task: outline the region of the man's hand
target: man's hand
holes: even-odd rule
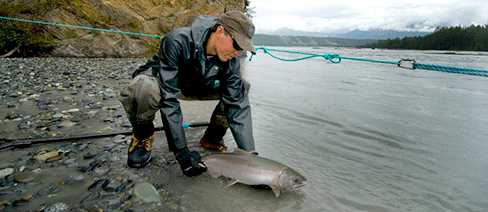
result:
[[[207,171],[207,168],[203,162],[200,161],[201,157],[198,152],[193,151],[189,151],[188,148],[184,148],[184,149],[176,153],[175,154],[177,161],[178,161],[183,172],[186,176],[190,177],[202,174],[203,172]]]

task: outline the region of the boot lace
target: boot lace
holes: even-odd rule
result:
[[[141,141],[139,141],[133,134],[131,145],[129,149],[129,153],[130,153],[136,149],[138,147],[144,147],[146,151],[151,151],[151,144],[154,138],[154,135],[152,135],[149,137]]]

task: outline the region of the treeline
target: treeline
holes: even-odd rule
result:
[[[394,39],[380,40],[377,43],[364,45],[363,47],[372,48],[402,49],[429,50],[450,50],[473,51],[488,51],[488,25],[472,25],[469,27],[460,27],[462,26],[437,28],[433,33],[425,36],[406,37],[402,39],[398,38]]]

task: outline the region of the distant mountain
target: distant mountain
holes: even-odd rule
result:
[[[264,34],[274,35],[283,36],[299,36],[318,37],[339,37],[345,33],[335,33],[315,32],[311,32],[295,30],[287,28],[282,28],[275,31],[266,33],[261,33]]]
[[[375,40],[384,39],[391,39],[408,37],[419,36],[424,36],[430,34],[429,32],[425,32],[411,31],[413,32],[405,31],[386,30],[374,29],[366,31],[355,30],[348,32],[324,33],[326,32],[310,32],[295,30],[287,28],[282,28],[272,32],[266,32],[261,34],[284,36],[296,36],[319,37],[330,37],[350,39],[371,39]]]
[[[253,38],[253,44],[256,46],[301,46],[324,47],[353,47],[362,46],[368,44],[376,43],[378,40],[366,39],[349,39],[333,37],[325,37],[303,36],[284,36],[274,35],[256,34]]]

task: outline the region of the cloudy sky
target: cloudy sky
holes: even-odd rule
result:
[[[488,0],[376,0],[369,1],[365,0],[341,0],[335,1],[301,0],[251,0],[250,7],[254,7],[255,14],[253,20],[256,27],[256,33],[264,33],[282,28],[289,28],[302,31],[321,32],[346,32],[356,29],[363,30],[374,29],[413,30],[432,32],[436,26],[456,26],[460,24],[464,26],[469,26],[472,24],[480,24],[484,25],[488,24]]]

